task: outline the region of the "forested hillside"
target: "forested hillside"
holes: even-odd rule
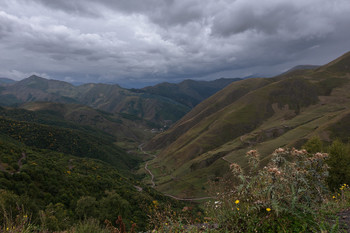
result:
[[[134,221],[138,223],[138,229],[145,229],[148,219],[149,212],[145,211],[156,201],[161,204],[171,202],[176,205],[171,199],[166,197],[136,180],[132,170],[137,168],[141,158],[133,154],[128,153],[123,149],[115,145],[116,137],[90,126],[83,126],[63,119],[58,116],[56,118],[42,112],[34,112],[22,109],[0,108],[0,203],[7,212],[15,215],[24,210],[31,220],[40,224],[50,230],[63,230],[86,218],[94,218],[102,222],[107,219],[113,222],[121,215],[129,228]]]

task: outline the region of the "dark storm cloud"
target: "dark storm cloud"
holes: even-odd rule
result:
[[[246,4],[242,4],[239,6],[234,5],[228,8],[224,9],[222,13],[217,15],[214,19],[213,26],[213,34],[216,34],[224,36],[229,36],[233,34],[242,33],[249,30],[254,30],[258,33],[268,33],[266,34],[276,33],[280,29],[288,28],[294,24],[293,21],[298,20],[298,14],[299,10],[290,2],[282,2],[274,5],[263,11],[261,10]]]
[[[87,4],[86,3],[85,5],[83,1],[73,1],[75,0],[70,1],[66,1],[48,0],[33,0],[35,1],[29,0],[21,0],[21,2],[28,4],[32,2],[36,2],[40,4],[44,5],[54,10],[61,10],[71,14],[75,14],[89,16],[98,16],[97,11],[96,13],[92,4],[91,6],[91,2],[87,1],[86,0]]]
[[[0,4],[0,50],[2,54],[0,58],[0,76],[19,79],[33,72],[44,75],[67,80],[88,81],[95,79],[102,81],[138,80],[139,82],[173,80],[184,78],[217,78],[221,75],[230,76],[243,76],[250,73],[275,74],[298,64],[322,64],[349,50],[350,33],[347,26],[350,21],[350,2],[346,0],[297,0],[293,1],[281,0],[148,0],[98,0],[2,0]]]
[[[90,16],[98,16],[103,17],[105,8],[110,9],[127,14],[145,14],[154,22],[160,25],[167,26],[172,25],[183,24],[200,19],[203,15],[203,2],[199,1],[189,1],[167,0],[149,0],[145,1],[133,0],[102,0],[98,1],[94,0],[80,0],[68,1],[46,0],[34,0],[37,2],[53,9],[58,9],[66,12]]]

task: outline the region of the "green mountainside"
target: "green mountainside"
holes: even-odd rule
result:
[[[234,162],[246,167],[245,152],[250,149],[258,149],[263,158],[267,159],[274,149],[285,146],[300,146],[309,138],[314,135],[319,135],[324,141],[330,141],[336,137],[347,140],[346,127],[349,123],[350,105],[350,52],[332,62],[315,69],[294,70],[282,75],[271,78],[248,79],[235,82],[199,104],[167,131],[154,137],[146,146],[145,150],[160,150],[158,157],[149,163],[149,168],[156,176],[155,181],[159,190],[181,196],[197,196],[204,195],[207,181],[223,175],[228,170],[229,164]],[[339,131],[334,129],[343,129]]]
[[[0,133],[31,147],[46,149],[82,157],[98,159],[105,162],[109,163],[119,169],[128,171],[137,165],[139,159],[131,154],[127,154],[124,150],[115,144],[116,140],[115,136],[89,126],[80,125],[73,122],[66,121],[58,116],[54,116],[40,111],[36,112],[15,108],[5,109],[7,108],[0,108]]]
[[[151,131],[152,128],[157,127],[157,124],[138,118],[137,116],[123,113],[111,113],[100,110],[97,110],[90,107],[78,104],[68,104],[45,102],[29,102],[21,105],[20,108],[32,111],[32,115],[36,113],[41,115],[41,122],[44,120],[50,124],[56,124],[63,121],[63,125],[68,124],[70,121],[69,127],[73,127],[71,125],[77,125],[85,126],[84,129],[91,127],[101,130],[116,137],[116,140],[120,145],[131,144],[134,148],[141,143],[148,140],[154,135]]]
[[[107,219],[113,222],[121,215],[129,228],[132,222],[137,222],[139,230],[145,229],[148,221],[149,207],[154,206],[155,200],[160,204],[169,203],[175,207],[181,204],[140,183],[132,171],[138,168],[142,158],[134,153],[128,153],[118,145],[116,136],[107,132],[102,128],[110,125],[113,130],[118,130],[118,120],[129,120],[125,118],[116,118],[111,114],[99,112],[90,108],[74,104],[40,103],[29,103],[24,106],[32,111],[18,108],[0,107],[0,203],[5,210],[16,216],[23,206],[30,215],[32,221],[44,223],[51,231],[66,229],[78,221],[88,218],[94,218],[102,222]],[[80,118],[76,119],[76,113]],[[83,108],[85,112],[78,109]]]

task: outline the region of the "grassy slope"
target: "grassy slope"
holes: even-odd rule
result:
[[[340,135],[333,133],[343,125],[339,123],[347,119],[350,103],[350,96],[348,92],[350,85],[350,53],[345,55],[329,64],[314,70],[293,71],[283,76],[279,76],[273,79],[260,79],[259,82],[266,82],[254,90],[247,92],[235,99],[230,96],[240,89],[239,85],[254,83],[254,80],[245,80],[235,83],[203,102],[181,120],[171,129],[163,134],[158,136],[148,145],[148,149],[152,148],[161,149],[154,145],[162,143],[167,146],[161,151],[158,157],[150,163],[149,167],[160,175],[155,179],[159,189],[166,192],[175,193],[181,196],[204,195],[206,181],[224,173],[227,169],[229,164],[224,158],[230,162],[236,162],[244,166],[246,162],[245,152],[252,148],[257,148],[266,160],[274,149],[283,146],[300,145],[305,140],[316,133],[326,140],[330,140],[333,135]],[[332,126],[338,124],[338,128]]]

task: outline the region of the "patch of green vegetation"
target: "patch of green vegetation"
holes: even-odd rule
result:
[[[328,183],[329,187],[333,190],[337,190],[336,189],[344,184],[346,184],[350,183],[350,147],[349,143],[345,144],[338,140],[336,140],[325,150],[330,154],[329,159],[327,162],[330,168],[329,171]]]
[[[108,162],[123,170],[130,168],[136,165],[138,161],[134,161],[121,149],[113,144],[113,137],[108,138],[108,137],[101,138],[71,129],[61,128],[32,123],[16,121],[0,118],[0,128],[1,132],[6,134],[15,139],[26,144],[26,145],[44,149],[49,149],[54,151],[66,153],[81,157],[86,157],[99,159],[103,161]]]
[[[350,114],[349,114],[345,116],[340,120],[328,128],[331,132],[331,137],[334,138],[338,138],[343,141],[345,142],[350,140],[349,130],[350,128]]]
[[[105,133],[101,131],[88,126],[82,126],[69,122],[65,121],[54,115],[28,111],[21,109],[9,109],[11,110],[2,109],[0,113],[3,117],[0,117],[0,124],[1,134],[4,134],[29,146],[56,151],[81,157],[86,157],[98,159],[112,164],[122,171],[126,171],[132,169],[139,163],[139,159],[132,155],[127,154],[124,150],[114,144],[116,140],[114,136]]]
[[[35,111],[29,111],[24,109],[18,108],[8,108],[6,109],[4,108],[0,110],[0,116],[5,118],[14,120],[18,121],[22,121],[47,125],[61,127],[69,129],[74,129],[82,131],[86,133],[89,133],[99,137],[111,137],[111,136],[101,131],[96,129],[89,126],[78,125],[78,124],[68,121],[64,120],[64,114],[58,111],[48,109]]]
[[[48,150],[31,148],[3,135],[0,144],[0,166],[11,166],[11,170],[0,171],[0,204],[2,208],[16,216],[19,210],[18,206],[23,207],[36,222],[44,221],[47,228],[51,230],[62,230],[85,218],[94,218],[102,222],[106,219],[114,222],[119,214],[123,216],[127,225],[131,226],[130,221],[137,222],[139,229],[145,229],[147,224],[147,207],[152,205],[152,201],[156,200],[161,203],[170,200],[153,190],[137,182],[121,176],[114,167],[98,160],[76,157]],[[18,163],[23,154],[26,156],[21,160],[20,167],[12,165]],[[137,190],[133,185],[142,186],[142,191]],[[0,216],[0,222],[4,221]],[[173,205],[178,205],[173,201]]]
[[[181,118],[186,113],[191,109],[189,108],[184,106],[172,104],[170,103],[161,107],[156,113],[155,119],[159,119],[170,120],[175,121]]]

